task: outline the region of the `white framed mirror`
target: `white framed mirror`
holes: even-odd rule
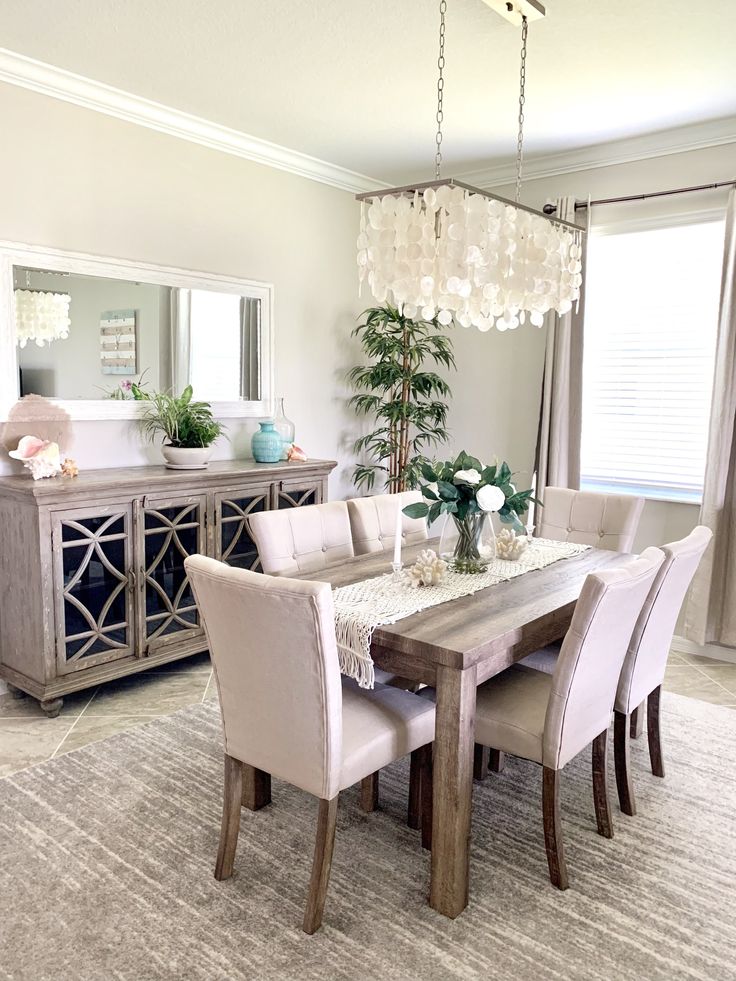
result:
[[[171,267],[106,258],[5,242],[0,244],[0,417],[5,420],[12,405],[22,395],[37,394],[59,403],[74,420],[136,419],[143,408],[135,398],[136,385],[146,392],[173,390],[178,393],[191,383],[196,399],[212,402],[214,414],[221,418],[267,416],[273,395],[273,285]]]

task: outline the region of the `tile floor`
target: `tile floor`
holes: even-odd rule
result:
[[[203,654],[66,697],[60,716],[52,720],[46,718],[33,698],[16,699],[8,693],[0,694],[0,777],[141,724],[216,695],[209,658]],[[736,664],[673,651],[667,668],[665,686],[669,691],[736,709]]]

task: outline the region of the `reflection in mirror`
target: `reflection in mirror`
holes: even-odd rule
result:
[[[146,392],[173,390],[177,392],[192,383],[196,399],[212,401],[259,401],[262,397],[262,342],[261,299],[205,289],[187,289],[71,273],[60,273],[14,266],[14,278],[20,395],[35,394],[58,399],[132,399],[131,383],[139,383]]]

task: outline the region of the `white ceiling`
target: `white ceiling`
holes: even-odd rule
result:
[[[5,48],[386,182],[427,178],[433,174],[437,12],[434,0],[25,0],[1,0],[0,5],[0,44]],[[525,146],[530,156],[559,152],[736,114],[736,0],[547,0],[548,18],[530,25]],[[519,33],[479,0],[448,0],[445,105],[445,174],[460,174],[513,158],[515,144]]]

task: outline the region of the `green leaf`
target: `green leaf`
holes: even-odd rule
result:
[[[460,497],[459,489],[453,484],[444,480],[437,480],[439,495],[444,498],[456,500]]]
[[[402,509],[403,514],[410,518],[419,518],[426,517],[430,512],[430,508],[425,502],[415,502]]]

